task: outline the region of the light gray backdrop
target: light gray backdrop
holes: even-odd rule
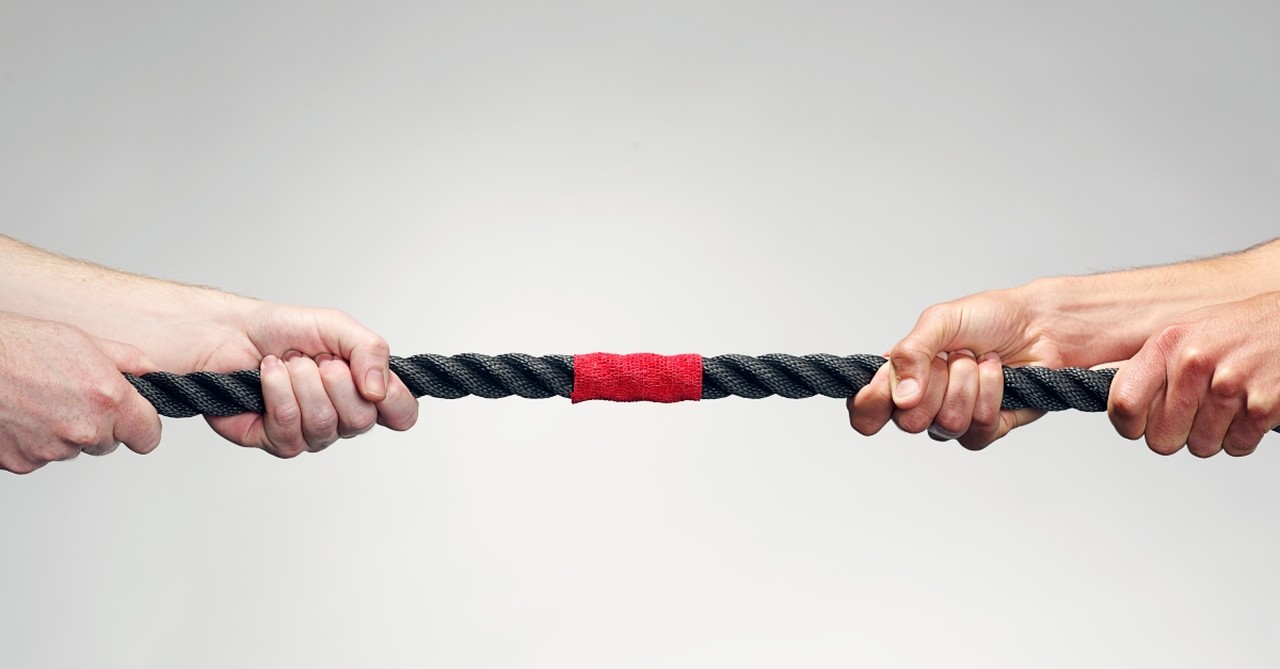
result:
[[[1280,215],[1280,60],[1277,5],[1265,2],[289,2],[3,2],[0,6],[0,230],[30,243],[118,267],[277,300],[343,308],[382,333],[397,352],[883,352],[934,302],[1041,276],[1172,261],[1241,248],[1275,235]],[[56,464],[28,477],[0,476],[0,664],[6,667],[653,667],[763,666],[992,667],[1274,666],[1280,647],[1279,437],[1247,459],[1160,457],[1115,435],[1103,415],[1055,414],[980,454],[891,431],[867,440],[851,431],[841,401],[737,400],[667,406],[468,399],[423,402],[421,424],[405,435],[383,431],[287,462],[221,442],[200,420],[168,421],[159,451]]]

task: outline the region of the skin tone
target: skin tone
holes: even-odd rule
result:
[[[1238,253],[1173,265],[1087,276],[1044,278],[1014,289],[984,292],[925,309],[914,328],[886,354],[890,361],[847,405],[852,426],[863,435],[875,434],[891,421],[908,433],[928,432],[936,440],[956,439],[967,448],[978,450],[1044,414],[1036,410],[1000,411],[1003,383],[1000,366],[1119,366],[1110,394],[1109,417],[1122,437],[1142,439],[1157,453],[1172,454],[1185,446],[1196,456],[1207,457],[1224,450],[1231,455],[1247,455],[1280,419],[1280,368],[1274,344],[1280,337],[1280,239]]]
[[[340,311],[263,302],[201,287],[189,286],[121,272],[48,253],[0,236],[0,359],[0,469],[27,474],[52,461],[69,459],[81,453],[104,455],[121,443],[140,454],[151,451],[160,441],[161,423],[153,408],[119,374],[163,370],[184,373],[203,370],[221,372],[257,367],[261,371],[266,413],[205,418],[218,434],[239,445],[258,448],[283,458],[319,451],[338,440],[366,432],[376,424],[403,431],[416,423],[418,404],[401,381],[388,370],[389,348],[383,339]]]

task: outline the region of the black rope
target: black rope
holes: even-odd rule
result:
[[[510,354],[492,356],[470,353],[450,356],[423,354],[405,358],[391,357],[391,370],[404,382],[413,395],[452,399],[473,395],[492,399],[515,395],[527,398],[570,397],[573,387],[573,356]],[[802,355],[771,354],[762,356],[724,355],[703,358],[703,400],[730,397],[761,398],[775,395],[788,398],[805,398],[817,395],[839,398],[851,397],[867,384],[886,359],[872,355],[837,356],[826,354]],[[221,416],[264,411],[258,370],[246,370],[223,374],[200,372],[182,375],[165,372],[125,377],[166,417],[188,417],[200,414]],[[1023,368],[1004,368],[1005,389],[1002,404],[1003,409],[1033,408],[1054,411],[1071,408],[1083,411],[1104,411],[1114,370]]]

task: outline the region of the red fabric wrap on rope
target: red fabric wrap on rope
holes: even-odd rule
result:
[[[702,357],[696,353],[667,356],[650,353],[620,354],[593,353],[574,356],[574,378],[571,399],[573,403],[591,400],[606,400],[622,402],[642,401],[668,403],[690,400],[700,400],[702,392]]]

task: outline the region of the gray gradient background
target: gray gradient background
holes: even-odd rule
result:
[[[883,352],[934,302],[1039,276],[1171,261],[1241,248],[1274,235],[1280,216],[1280,10],[1268,2],[879,3],[856,2],[451,3],[59,2],[0,3],[0,230],[43,247],[119,267],[276,300],[344,308],[386,336],[396,352]],[[1247,459],[1160,457],[1115,435],[1103,415],[1055,414],[980,454],[891,431],[868,440],[849,430],[841,401],[736,400],[665,406],[473,399],[424,402],[420,425],[405,435],[384,431],[288,462],[223,443],[200,420],[166,421],[163,446],[145,459],[126,453],[51,466],[30,477],[0,476],[0,663],[7,667],[259,667],[1040,666],[1273,666],[1280,651],[1276,437]]]

